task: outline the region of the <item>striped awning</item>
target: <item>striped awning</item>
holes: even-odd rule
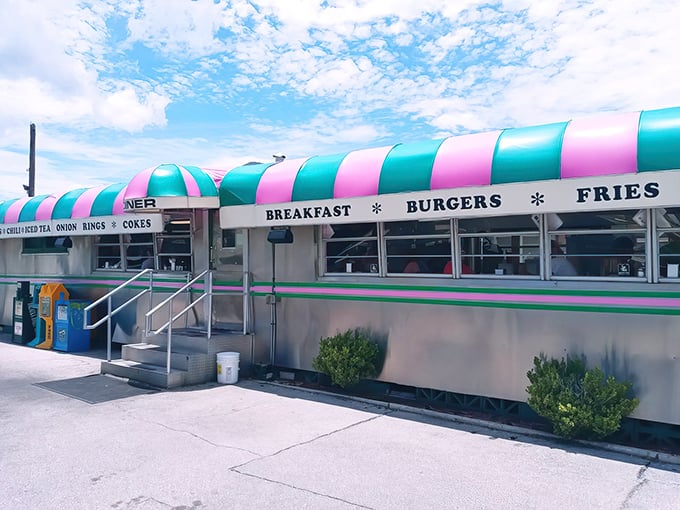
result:
[[[302,218],[286,217],[286,208],[295,217],[295,209],[283,205],[305,203],[310,207],[321,206],[352,205],[352,200],[363,197],[381,198],[373,201],[380,210],[374,215],[379,218],[385,195],[426,192],[422,197],[442,195],[434,192],[456,190],[461,193],[471,188],[489,191],[500,185],[524,184],[531,187],[543,181],[563,181],[575,179],[607,179],[611,176],[640,175],[650,172],[680,169],[680,108],[600,116],[544,125],[451,137],[445,139],[359,150],[341,154],[290,160],[275,164],[246,165],[229,171],[223,179],[220,189],[222,227],[295,224],[295,220],[308,220],[311,213],[300,208]],[[277,219],[275,205],[281,206],[281,216]],[[337,221],[350,221],[344,211],[341,217]]]
[[[17,237],[29,237],[71,235],[89,235],[105,233],[162,231],[162,219],[160,215],[147,215],[144,219],[150,222],[142,221],[139,215],[125,215],[123,208],[123,199],[126,187],[124,182],[110,185],[72,190],[60,195],[43,195],[10,200],[0,203],[0,238]],[[125,222],[128,220],[137,220],[137,224]]]
[[[138,173],[130,180],[124,195],[124,210],[208,208],[217,208],[219,204],[219,185],[225,171],[212,169],[204,169],[194,166],[185,166],[173,164],[164,164],[146,169]]]

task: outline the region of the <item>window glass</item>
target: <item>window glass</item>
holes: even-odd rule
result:
[[[324,225],[321,230],[325,265],[325,273],[378,273],[378,260],[377,223],[357,223],[355,224],[331,225]]]
[[[438,221],[410,221],[385,223],[385,243],[387,266],[387,273],[410,273],[443,274],[448,263],[449,273],[451,264],[450,223],[448,219]]]
[[[529,215],[514,216],[470,219],[461,219],[458,223],[461,259],[461,274],[466,275],[529,276],[540,277],[540,237],[538,223]]]
[[[655,210],[658,236],[659,277],[665,278],[678,279],[680,276],[680,208],[668,208]]]
[[[55,245],[55,241],[60,238],[52,237],[38,237],[34,238],[22,238],[22,254],[44,254],[65,253],[69,252],[67,248],[63,246],[59,246]]]
[[[192,217],[190,213],[186,212],[166,212],[166,219],[164,231],[156,236],[156,242],[158,262],[157,269],[172,271],[192,271]]]
[[[550,264],[552,276],[605,277],[633,277],[644,274],[645,268],[646,239],[645,230],[646,215],[644,211],[613,211],[551,215],[552,228],[549,232],[551,253]]]
[[[99,269],[121,269],[123,264],[121,260],[121,240],[119,235],[102,235],[97,237],[96,244],[96,267]]]

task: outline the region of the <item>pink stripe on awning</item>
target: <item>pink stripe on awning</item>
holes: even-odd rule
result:
[[[192,174],[187,171],[183,166],[177,165],[178,169],[179,169],[185,184],[187,191],[187,196],[201,196],[201,192],[198,184]]]
[[[493,131],[493,132],[474,134],[447,138],[441,145],[436,155],[431,174],[431,189],[443,189],[470,186],[488,186],[491,182],[491,176],[492,162],[497,141],[502,131]]]
[[[126,190],[125,198],[146,198],[147,196],[148,184],[152,174],[157,167],[151,167],[137,173],[130,181],[127,186]]]
[[[50,221],[54,207],[57,202],[57,198],[51,195],[43,200],[39,205],[36,211],[35,217],[36,221]]]
[[[378,191],[381,171],[383,163],[388,154],[395,146],[390,146],[353,151],[347,154],[339,166],[335,179],[334,198],[344,198],[377,195]]]
[[[561,178],[596,176],[614,174],[636,173],[637,169],[637,141],[640,112],[634,112],[583,119],[575,119],[570,122],[565,130],[562,149]]]
[[[268,167],[261,177],[256,192],[256,204],[280,203],[292,201],[292,191],[298,171],[308,158],[298,159],[286,160]]]
[[[90,216],[93,203],[98,195],[106,186],[99,186],[101,187],[91,188],[82,193],[76,200],[72,209],[71,218],[85,218]]]
[[[127,191],[127,185],[121,189],[121,190],[115,199],[113,207],[112,212],[115,215],[124,213],[124,198]]]
[[[18,222],[19,216],[23,207],[33,197],[25,197],[16,201],[10,205],[6,212],[4,220],[4,224],[16,223]]]
[[[217,169],[201,168],[205,173],[211,176],[216,185],[216,188],[219,190],[221,182],[224,177],[229,170],[221,169]]]

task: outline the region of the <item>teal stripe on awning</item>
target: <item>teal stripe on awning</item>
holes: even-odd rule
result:
[[[11,205],[19,199],[10,199],[0,203],[0,222],[4,223],[5,216],[7,211]]]
[[[180,170],[176,164],[162,164],[155,168],[149,179],[147,190],[147,196],[169,197],[174,196],[184,197],[188,194],[184,179]]]
[[[638,172],[674,169],[680,169],[680,107],[641,112],[638,138]]]
[[[61,196],[57,201],[53,209],[52,215],[52,219],[70,219],[71,217],[73,207],[76,201],[87,189],[85,188],[70,191]]]
[[[492,164],[491,184],[495,184],[544,180],[560,178],[560,167],[562,143],[564,132],[569,122],[562,122],[538,126],[510,129],[503,131],[497,142]]]
[[[444,139],[396,145],[388,154],[383,163],[380,176],[378,194],[395,193],[410,191],[416,191],[429,190],[433,165],[438,150]]]
[[[215,182],[211,176],[203,171],[201,168],[194,166],[183,166],[183,168],[189,172],[195,180],[199,188],[201,197],[216,196],[218,195],[218,193]]]
[[[107,187],[100,192],[94,200],[91,209],[90,216],[105,216],[114,214],[113,211],[115,200],[121,191],[126,185],[125,183],[118,183]]]
[[[270,167],[273,163],[259,163],[242,166],[233,169],[226,174],[223,179],[220,188],[220,206],[255,204],[257,187],[262,176],[266,169]]]
[[[292,193],[292,201],[317,200],[330,199],[334,198],[334,188],[336,175],[339,167],[347,153],[343,153],[326,156],[315,156],[306,161],[297,174]]]
[[[20,212],[18,219],[19,222],[35,221],[36,213],[38,208],[49,195],[42,195],[31,198],[28,202],[25,203]]]

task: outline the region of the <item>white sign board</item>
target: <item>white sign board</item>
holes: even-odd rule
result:
[[[220,224],[222,228],[284,226],[385,221],[395,221],[457,217],[475,217],[543,213],[645,208],[680,206],[680,171],[667,171],[571,179],[538,181],[486,186],[379,195],[353,198],[257,205],[229,206],[220,208]]]
[[[129,214],[70,219],[4,224],[0,225],[0,239],[7,238],[52,237],[98,235],[133,233],[161,232],[164,228],[162,214]]]

